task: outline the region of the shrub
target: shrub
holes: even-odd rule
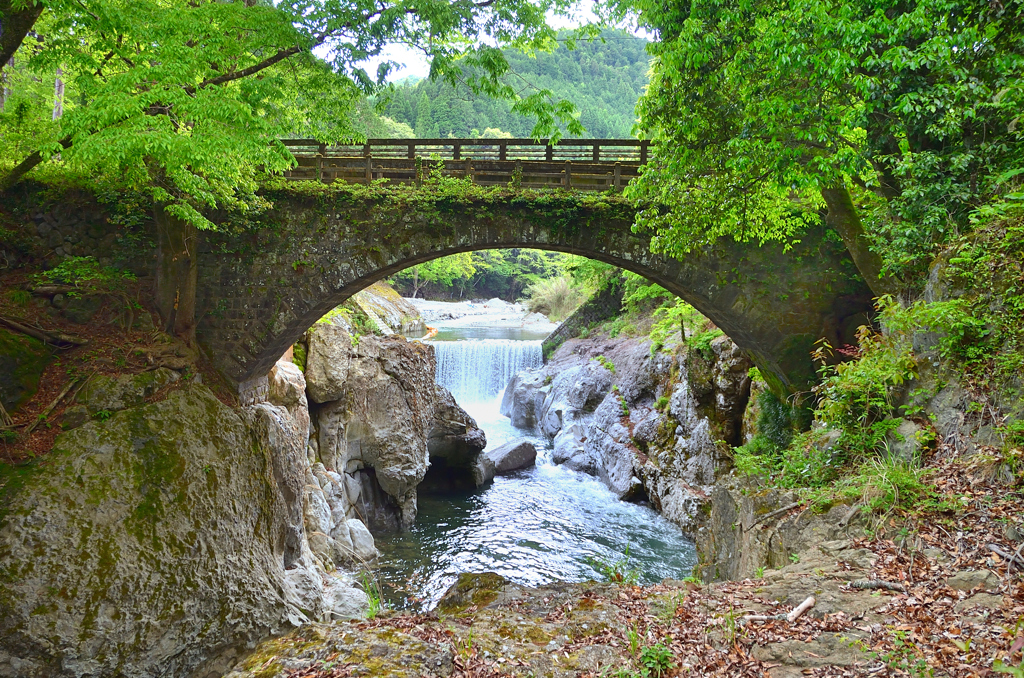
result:
[[[579,287],[575,286],[568,277],[563,276],[540,281],[530,285],[526,290],[527,296],[525,302],[529,311],[543,314],[553,321],[560,321],[572,313],[585,299],[585,292]]]

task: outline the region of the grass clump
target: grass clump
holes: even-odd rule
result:
[[[608,559],[598,556],[587,557],[588,564],[606,581],[626,585],[636,585],[639,580],[640,570],[630,564],[629,548],[628,544],[620,557],[613,559]]]
[[[575,285],[568,276],[561,276],[532,283],[527,289],[525,303],[530,312],[540,313],[548,317],[552,321],[560,321],[567,317],[581,305],[586,298],[586,292],[582,287]]]

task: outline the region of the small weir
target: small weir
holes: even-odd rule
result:
[[[486,433],[489,449],[514,439],[529,438],[538,449],[537,466],[495,479],[491,485],[476,491],[419,494],[417,523],[408,531],[381,535],[376,542],[382,553],[378,575],[385,599],[395,608],[430,609],[461,572],[495,572],[521,585],[541,585],[555,580],[570,581],[602,579],[597,562],[613,563],[628,558],[627,569],[635,569],[642,584],[689,576],[696,561],[693,544],[683,537],[680,530],[649,507],[619,501],[600,480],[553,465],[548,440],[511,426],[510,420],[498,413],[503,390],[516,371],[542,366],[541,341],[494,337],[502,329],[489,325],[482,339],[480,328],[463,327],[443,329],[439,335],[451,340],[431,341],[437,357],[437,381],[451,391],[459,403]],[[522,337],[520,328],[508,327],[508,337]]]
[[[540,367],[543,363],[541,341],[527,341],[507,339],[470,339],[458,341],[441,341],[429,342],[434,346],[437,365],[437,382],[449,390],[461,406],[487,402],[494,399],[505,387],[512,377],[520,370]]]

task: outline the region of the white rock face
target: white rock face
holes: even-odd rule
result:
[[[333,580],[324,586],[324,604],[326,621],[336,621],[346,619],[362,618],[369,606],[369,601],[365,592],[358,588]]]
[[[379,554],[375,546],[373,536],[362,522],[358,520],[349,520],[347,523],[352,546],[352,555],[356,562],[363,563],[367,563],[371,562],[377,558]]]
[[[711,342],[712,359],[687,355],[684,350],[651,356],[648,343],[631,339],[609,340],[568,340],[542,369],[521,372],[511,381],[503,399],[502,411],[516,426],[530,428],[553,440],[553,462],[599,477],[622,499],[647,495],[663,515],[688,530],[696,529],[700,511],[723,464],[716,440],[738,440],[750,388],[749,363],[733,343],[724,337]],[[614,372],[603,363],[614,365]]]
[[[432,451],[447,458],[450,464],[469,468],[485,445],[485,437],[471,417],[455,404],[449,393],[435,384],[435,360],[432,346],[398,337],[361,336],[356,344],[342,327],[319,324],[308,336],[306,383],[310,399],[319,405],[315,407],[316,453],[326,470],[345,480],[339,484],[339,496],[333,500],[333,490],[326,491],[335,526],[341,515],[351,516],[354,505],[369,509],[361,514],[375,521],[378,510],[395,512],[393,519],[399,527],[410,527],[416,515],[416,488],[425,476]],[[371,483],[389,497],[384,508],[379,505],[380,492],[368,494],[363,486],[364,478],[355,476],[363,469],[373,469]],[[343,483],[344,502],[340,496]]]

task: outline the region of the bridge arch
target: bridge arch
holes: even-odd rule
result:
[[[239,384],[265,375],[281,354],[324,314],[367,286],[411,266],[458,252],[522,247],[566,252],[613,264],[656,282],[700,310],[750,355],[776,390],[794,392],[806,389],[815,379],[809,351],[820,337],[837,344],[848,340],[870,310],[871,294],[843,247],[823,232],[809,232],[788,253],[778,244],[762,246],[723,239],[680,260],[651,253],[649,237],[632,232],[633,211],[627,203],[615,197],[485,190],[469,196],[428,197],[425,191],[395,190],[390,194],[343,186],[317,187],[313,190],[290,186],[267,195],[275,205],[254,223],[235,232],[210,234],[200,252],[199,341],[208,349],[217,368]]]

